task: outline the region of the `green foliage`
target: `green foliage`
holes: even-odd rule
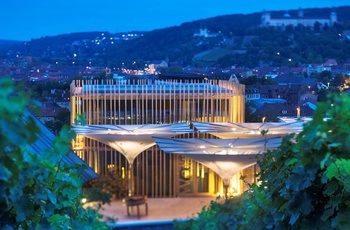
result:
[[[86,200],[87,203],[92,202],[98,202],[97,206],[98,205],[100,206],[102,205],[110,202],[112,197],[112,194],[107,192],[102,191],[100,188],[89,185],[88,187],[83,189],[83,196]]]
[[[278,122],[279,120],[278,115],[280,115],[276,112],[272,110],[267,110],[263,115],[258,112],[253,112],[251,111],[249,103],[246,103],[245,106],[245,122]]]
[[[198,54],[196,54],[193,58],[193,60],[195,64],[200,66],[201,64],[205,66],[210,66],[210,62],[211,63],[215,64],[219,59],[230,54],[233,51],[231,51],[227,49],[219,48],[215,48],[213,49],[207,50]]]
[[[59,83],[51,81],[43,82],[37,82],[27,81],[25,87],[29,89],[30,91],[31,97],[34,99],[38,99],[41,101],[46,101],[47,99],[46,97],[49,95],[51,90],[53,89],[57,89],[64,90],[69,89],[69,84],[65,83]]]
[[[277,85],[277,83],[270,77],[259,77],[255,75],[245,78],[240,78],[240,83],[247,85]]]
[[[50,120],[45,122],[45,126],[49,128],[53,133],[57,135],[64,125],[69,125],[70,121],[70,112],[67,110],[62,110],[57,113],[55,120]]]
[[[114,196],[118,199],[119,198],[126,197],[128,194],[128,182],[126,178],[122,178],[120,174],[116,171],[112,171],[104,175],[100,175],[99,178],[98,178],[91,182],[91,186],[94,188],[99,189],[104,192],[105,192]]]
[[[220,201],[220,197],[218,197],[215,203],[213,200],[208,207],[203,207],[201,212],[198,214],[198,218],[187,221],[183,221],[175,220],[174,223],[174,228],[180,230],[191,229],[195,230],[208,229],[216,230],[221,229],[235,229],[235,224],[234,223],[238,220],[234,219],[238,216],[232,215],[232,213],[239,213],[243,210],[239,210],[238,208],[241,202],[241,198],[234,198],[229,200],[223,201],[225,202]]]
[[[248,191],[241,196],[239,202],[228,200],[222,204],[218,203],[212,204],[201,212],[198,217],[182,224],[178,224],[177,229],[182,229],[185,225],[189,228],[198,229],[203,226],[212,229],[251,229],[251,227],[265,229],[347,229],[350,224],[350,128],[350,98],[346,95],[333,95],[328,97],[328,101],[318,104],[312,121],[304,125],[304,130],[296,136],[292,134],[284,138],[280,147],[272,151],[268,151],[258,163],[261,170],[259,174],[259,185],[253,184]]]
[[[96,212],[98,210],[84,209],[81,202],[82,196],[81,185],[82,187],[81,173],[82,167],[78,165],[73,166],[65,164],[62,160],[68,153],[70,149],[70,143],[75,134],[65,126],[53,143],[53,149],[40,153],[34,153],[30,152],[28,145],[34,142],[37,138],[39,131],[34,122],[30,117],[25,116],[25,112],[30,101],[18,91],[14,93],[15,92],[12,82],[7,79],[0,79],[0,201],[0,228],[7,226],[7,229],[107,229],[106,224],[100,221],[102,217]]]

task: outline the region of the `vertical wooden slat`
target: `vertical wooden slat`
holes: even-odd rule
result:
[[[218,110],[219,102],[218,104],[219,94],[218,95],[219,88],[217,83],[217,79],[216,81],[216,89],[215,96],[216,94],[215,98],[215,102],[216,100],[215,105],[215,111],[216,109],[215,113],[215,117],[214,122],[218,122],[219,118],[219,108]]]
[[[211,86],[210,90],[211,106],[210,105],[211,113],[211,117],[210,122],[214,122],[215,111],[214,104],[214,95],[215,97],[213,90],[213,86],[211,83],[210,88]]]
[[[146,116],[146,120],[145,124],[149,124],[150,123],[149,118],[149,113],[148,111],[150,110],[149,99],[150,97],[149,92],[151,92],[151,89],[148,84],[147,86],[146,84],[145,89],[146,87],[145,98],[146,102],[145,106],[146,110],[145,108],[146,112],[145,110]]]
[[[187,81],[187,113],[188,115],[186,119],[186,122],[190,122],[191,120],[191,110],[190,103],[191,105],[190,100],[190,86]]]
[[[218,122],[223,122],[222,113],[222,87],[220,86],[218,94],[219,94],[218,97],[219,97],[218,100],[218,108],[219,110],[218,109],[219,114],[218,115],[219,117]]]
[[[155,148],[155,162],[154,166],[155,170],[154,176],[155,174],[155,195],[157,198],[159,194],[158,193],[159,180],[158,177],[158,157],[159,155],[158,150],[159,149]]]
[[[152,164],[151,165],[151,174],[152,172],[151,176],[152,180],[151,178],[151,195],[154,196],[155,196],[155,185],[154,187],[155,183],[155,179],[156,179],[155,175],[155,171],[154,164],[155,166],[154,160],[155,162],[154,153],[154,148],[152,148],[151,159]]]
[[[140,174],[140,167],[138,167],[140,163],[140,157],[137,157],[136,160],[136,179],[139,181],[136,181],[135,185],[136,183],[135,193],[133,194],[143,194],[141,193],[140,192],[140,184],[139,184],[141,172]]]
[[[149,190],[149,182],[150,184],[149,177],[149,162],[148,164],[149,151],[147,151],[145,162],[146,162],[146,166],[145,167],[146,171],[145,176],[146,174],[146,186],[145,190],[146,192],[144,193],[148,195],[150,191]]]
[[[134,113],[133,115],[134,103],[133,99],[134,97],[134,85],[132,84],[130,84],[130,124],[132,125],[134,124],[133,119],[134,121]]]
[[[197,83],[197,93],[193,95],[196,95],[197,99],[197,103],[196,114],[196,119],[195,119],[197,122],[200,121],[200,85],[198,80]]]
[[[225,117],[223,121],[223,122],[227,122],[228,120],[227,118],[228,114],[227,108],[228,110],[227,106],[227,102],[228,88],[226,84],[225,90],[225,94],[224,101],[225,99],[224,106],[225,106],[224,109],[225,113]]]
[[[101,112],[100,110],[99,95],[100,97],[99,92],[99,88],[98,81],[97,79],[95,85],[96,90],[95,93],[96,91],[95,103],[95,107],[97,111],[97,115],[95,117],[94,124],[99,124],[100,112]]]
[[[158,112],[159,114],[158,107],[158,94],[159,96],[158,91],[159,86],[157,83],[155,86],[155,123],[157,124],[159,123],[159,119]]]
[[[163,123],[168,123],[167,119],[166,118],[166,99],[167,95],[166,92],[167,94],[166,89],[166,84],[164,84],[163,87]]]
[[[107,115],[107,111],[106,96],[106,89],[107,85],[104,85],[103,89],[104,89],[103,102],[102,104],[104,105],[102,107],[103,109],[101,113],[103,114],[101,114],[102,116],[101,120],[103,120],[103,123],[101,124],[106,124]]]
[[[127,86],[130,84],[125,84],[124,87],[125,87],[124,90],[124,120],[123,124],[127,125],[125,124],[127,124],[127,111],[128,107],[127,100]]]
[[[117,111],[116,102],[116,84],[114,84],[113,87],[113,113],[114,111],[113,116],[113,124],[116,125],[117,113],[118,109]]]
[[[120,118],[121,110],[121,103],[120,94],[121,96],[120,82],[118,82],[118,124],[121,124],[121,116]]]
[[[170,90],[166,92],[168,92],[167,101],[168,99],[168,106],[169,110],[168,115],[168,122],[169,124],[173,123],[172,120],[173,122],[172,115],[172,94],[173,96],[172,91],[172,83],[170,82],[168,82],[168,90]]]
[[[152,94],[151,103],[151,124],[154,124],[155,123],[154,119],[155,115],[154,112],[155,114],[154,101],[154,90],[155,86],[153,84],[152,86],[152,91],[151,96]]]
[[[162,197],[163,185],[163,174],[164,173],[161,173],[165,171],[163,167],[162,160],[162,158],[163,154],[162,154],[160,149],[156,146],[157,147],[157,151],[159,156],[159,187],[158,192],[159,190],[159,196]]]
[[[183,113],[182,108],[182,82],[180,81],[178,88],[178,98],[177,100],[179,112],[178,114],[178,118],[179,122],[182,122],[183,119],[182,118]]]
[[[164,152],[161,152],[161,153],[163,157],[163,171],[162,169],[163,175],[163,185],[162,187],[163,193],[162,197],[165,197],[166,195],[166,186],[167,188],[166,184],[167,186],[166,180],[167,182],[166,178],[167,180],[167,172],[171,171],[169,170],[171,169],[167,168],[166,160],[166,156]],[[170,179],[169,177],[168,182]]]

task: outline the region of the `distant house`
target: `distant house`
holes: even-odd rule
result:
[[[324,64],[323,62],[323,66],[328,67],[337,66],[338,64],[336,60],[334,59],[328,59]]]
[[[307,68],[307,72],[308,76],[309,76],[314,73],[320,73],[324,71],[330,71],[332,70],[331,66],[326,66],[323,64],[309,64]]]
[[[347,59],[342,65],[342,70],[346,72],[344,74],[350,75],[350,74],[348,74],[350,71],[350,59]]]
[[[216,33],[211,33],[207,30],[209,29],[203,28],[205,29],[200,29],[199,32],[194,33],[194,35],[192,36],[196,37],[196,36],[208,38],[206,37],[215,37],[219,35]]]
[[[289,105],[299,105],[300,97],[301,92],[310,92],[318,90],[317,85],[317,79],[313,78],[297,78],[295,77],[283,78],[277,77],[279,85],[255,85],[254,87],[258,89],[260,94],[260,100],[254,100],[258,102],[264,99],[271,99],[274,103],[278,99],[284,99],[280,101]]]
[[[300,94],[299,103],[300,106],[308,106],[312,109],[314,110],[316,109],[317,101],[317,97],[318,99],[317,95],[315,95],[309,92],[305,92]]]
[[[286,104],[286,100],[285,99],[275,98],[261,98],[259,99],[250,101],[250,106],[256,109],[258,109],[266,105],[277,105]]]
[[[40,112],[35,114],[38,120],[39,120],[44,124],[49,121],[55,121],[56,118],[59,113],[63,113],[64,112],[69,113],[69,111],[67,108],[53,107],[47,107],[45,108],[39,108]]]
[[[246,102],[250,102],[251,100],[255,100],[260,99],[260,90],[258,88],[246,86],[245,91],[245,98]]]
[[[50,98],[52,102],[53,102],[57,105],[62,108],[66,108],[66,109],[70,110],[70,94],[69,90],[60,90],[54,89],[50,91],[52,92],[51,93]]]
[[[317,89],[317,79],[315,78],[311,78],[293,77],[277,77],[273,80],[276,82],[280,85],[300,85],[310,89]]]
[[[269,77],[273,79],[277,77],[279,75],[276,73],[270,72],[264,75],[267,77]]]
[[[297,14],[296,16],[292,16],[288,13],[284,14],[283,17],[280,17],[272,18],[270,13],[268,12],[264,12],[261,17],[261,26],[264,27],[272,26],[273,27],[282,27],[290,25],[295,26],[301,25],[304,26],[308,27],[312,27],[316,24],[314,23],[319,23],[320,25],[324,25],[333,26],[337,21],[337,17],[336,12],[332,11],[329,16],[304,17],[304,11],[300,9]]]
[[[168,68],[168,63],[164,60],[156,60],[152,61],[149,65],[149,72],[150,74],[154,74],[158,69],[159,71],[159,68]]]
[[[259,115],[264,116],[267,114],[274,114],[275,116],[282,117],[291,117],[308,116],[312,116],[314,112],[315,111],[308,106],[286,105],[288,104],[279,103],[281,104],[266,104],[256,110],[256,114]]]
[[[241,72],[241,75],[243,78],[247,78],[253,76],[254,74],[252,70],[244,70]]]

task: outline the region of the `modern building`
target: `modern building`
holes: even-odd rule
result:
[[[256,160],[255,156],[266,150],[266,142],[252,139],[241,142],[233,130],[239,130],[235,127],[229,127],[233,124],[240,124],[244,123],[245,86],[231,81],[214,80],[177,82],[178,81],[152,81],[140,80],[134,83],[128,82],[122,84],[112,80],[101,82],[95,81],[73,81],[71,85],[71,122],[77,133],[77,138],[73,143],[73,150],[99,174],[104,174],[111,170],[119,172],[122,177],[129,177],[129,194],[141,194],[153,197],[171,197],[191,195],[212,195],[224,192],[225,187],[231,193],[239,193],[246,189],[243,182],[239,179],[241,175],[246,175],[249,183],[254,182],[254,176]],[[215,133],[207,132],[200,124],[214,125],[221,124],[230,129],[224,142]],[[256,138],[259,132],[259,127],[245,128],[246,138]],[[206,153],[211,155],[210,162],[197,157],[206,149],[205,139],[211,150]],[[256,149],[248,151],[236,146],[239,142],[241,147],[245,143],[252,144],[256,143]],[[221,162],[221,153],[232,155]],[[192,145],[192,150],[184,147]],[[275,147],[276,140],[270,145]],[[229,168],[235,164],[234,169]],[[231,163],[227,164],[228,159]]]

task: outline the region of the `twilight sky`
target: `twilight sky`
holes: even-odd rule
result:
[[[314,8],[344,6],[350,6],[350,0],[178,0],[174,1],[154,0],[56,0],[4,0],[0,5],[0,39],[21,40],[27,41],[33,38],[39,38],[43,36],[49,36],[75,32],[107,31],[112,33],[119,32],[126,32],[134,30],[142,31],[146,31],[180,25],[181,23],[223,15],[236,14],[247,14],[257,12],[275,10],[286,10],[302,8]]]

